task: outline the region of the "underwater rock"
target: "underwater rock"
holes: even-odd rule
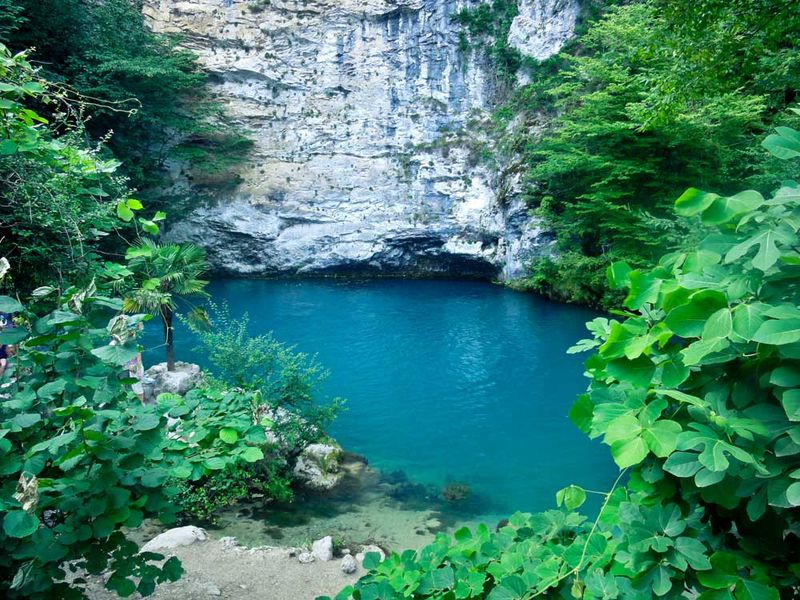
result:
[[[343,475],[340,469],[340,463],[342,456],[341,448],[326,444],[311,444],[304,449],[298,458],[292,473],[297,481],[309,489],[320,491],[330,490],[340,483]]]
[[[203,381],[203,375],[200,367],[196,364],[178,361],[175,365],[175,371],[168,371],[166,363],[159,363],[146,370],[143,378],[146,402],[154,402],[160,393],[171,393],[183,396],[190,390],[198,386]]]
[[[453,482],[445,485],[442,491],[442,496],[445,501],[450,502],[456,502],[464,500],[469,497],[471,491],[468,484],[461,482]]]
[[[341,562],[341,569],[343,573],[347,574],[351,574],[355,573],[357,569],[357,565],[356,561],[352,555],[346,554],[343,558]]]
[[[333,559],[333,541],[331,536],[327,536],[313,542],[311,551],[315,558],[326,562]]]
[[[153,552],[163,549],[171,549],[192,544],[198,541],[205,541],[207,537],[205,530],[195,526],[185,526],[168,530],[160,534],[148,542],[141,548],[141,552]]]
[[[431,533],[435,533],[441,530],[443,526],[442,522],[436,518],[431,518],[426,520],[424,524],[425,528]]]

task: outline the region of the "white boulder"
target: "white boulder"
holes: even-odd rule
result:
[[[313,554],[310,552],[301,552],[298,556],[298,560],[300,563],[307,564],[314,562],[315,559]]]
[[[379,547],[375,545],[365,545],[361,547],[361,551],[357,553],[355,558],[362,566],[366,554],[371,552],[378,553],[382,562],[386,557],[385,552]]]
[[[155,552],[159,550],[166,550],[189,545],[199,541],[205,541],[207,538],[206,532],[201,528],[194,526],[185,526],[168,530],[160,534],[148,542],[141,548],[141,552]]]
[[[333,556],[333,541],[331,536],[327,536],[313,542],[311,551],[315,558],[321,561],[325,561],[326,562],[332,560]]]

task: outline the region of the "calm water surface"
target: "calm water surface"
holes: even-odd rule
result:
[[[477,512],[494,515],[520,510],[540,510],[553,507],[555,490],[574,482],[592,489],[607,490],[616,471],[606,450],[580,433],[566,417],[574,397],[586,387],[581,364],[585,357],[567,355],[564,350],[585,335],[584,322],[594,316],[591,311],[548,301],[481,282],[384,280],[358,281],[303,280],[299,281],[223,280],[213,282],[209,289],[216,302],[227,301],[234,317],[249,312],[253,334],[273,331],[276,338],[315,355],[330,372],[323,391],[326,396],[347,398],[347,408],[329,432],[348,450],[364,455],[371,465],[387,472],[401,470],[410,480],[439,488],[451,481],[467,482],[473,493]],[[183,329],[177,330],[177,357],[205,362],[193,349],[194,343]],[[145,361],[163,360],[160,348],[146,353]],[[145,339],[151,349],[159,343],[155,327]]]

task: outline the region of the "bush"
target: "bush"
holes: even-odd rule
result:
[[[152,593],[156,583],[180,578],[181,566],[175,557],[158,566],[161,554],[139,553],[136,544],[125,538],[121,528],[138,526],[144,518],[157,518],[166,524],[174,522],[178,511],[176,481],[196,481],[213,473],[263,459],[264,427],[252,424],[251,393],[210,391],[187,398],[162,394],[157,405],[143,405],[132,392],[125,364],[136,356],[138,350],[127,333],[142,317],[121,316],[122,300],[98,295],[93,286],[84,289],[72,288],[55,301],[55,310],[44,312],[25,307],[10,297],[0,295],[0,311],[15,313],[27,326],[0,333],[1,343],[20,343],[14,370],[16,376],[0,401],[0,546],[0,589],[5,598],[81,598],[85,581],[81,574],[110,573],[105,586],[123,595]],[[55,291],[43,287],[36,292],[36,301]],[[113,333],[121,343],[109,343]]]
[[[212,373],[228,384],[256,393],[254,410],[263,417],[267,417],[275,434],[285,446],[298,451],[307,445],[323,439],[325,430],[342,407],[343,401],[338,398],[327,404],[315,402],[315,396],[327,374],[315,358],[296,351],[291,347],[275,340],[271,333],[252,337],[248,331],[249,317],[246,313],[239,319],[233,319],[227,306],[209,302],[210,329],[195,321],[185,320],[187,324],[200,340],[203,353],[213,364]]]

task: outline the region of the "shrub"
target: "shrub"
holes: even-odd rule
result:
[[[210,329],[195,321],[187,320],[187,324],[198,337],[202,346],[202,352],[213,363],[212,373],[229,384],[257,393],[254,409],[263,416],[267,416],[276,435],[285,446],[299,450],[311,443],[319,441],[324,437],[324,431],[341,408],[344,401],[338,399],[326,404],[315,402],[315,396],[327,374],[315,358],[299,352],[275,339],[271,333],[251,337],[248,331],[249,317],[246,313],[239,319],[233,319],[227,306],[209,302]]]
[[[142,317],[121,316],[122,300],[98,295],[93,286],[84,289],[70,288],[49,313],[25,307],[10,297],[0,295],[0,312],[14,312],[27,326],[0,333],[1,343],[19,343],[14,379],[0,402],[0,546],[0,590],[5,598],[82,598],[85,581],[82,574],[109,573],[106,587],[126,596],[136,591],[148,596],[158,582],[180,578],[181,564],[174,557],[159,566],[160,554],[138,552],[136,544],[125,538],[121,528],[138,526],[144,518],[157,518],[166,524],[173,522],[179,509],[175,498],[180,489],[172,481],[195,481],[212,473],[263,459],[264,429],[252,423],[249,393],[211,391],[185,399],[162,393],[156,405],[143,405],[131,391],[125,365],[139,351],[125,332]],[[54,290],[42,287],[34,294],[36,302]],[[112,333],[124,343],[109,344]]]

